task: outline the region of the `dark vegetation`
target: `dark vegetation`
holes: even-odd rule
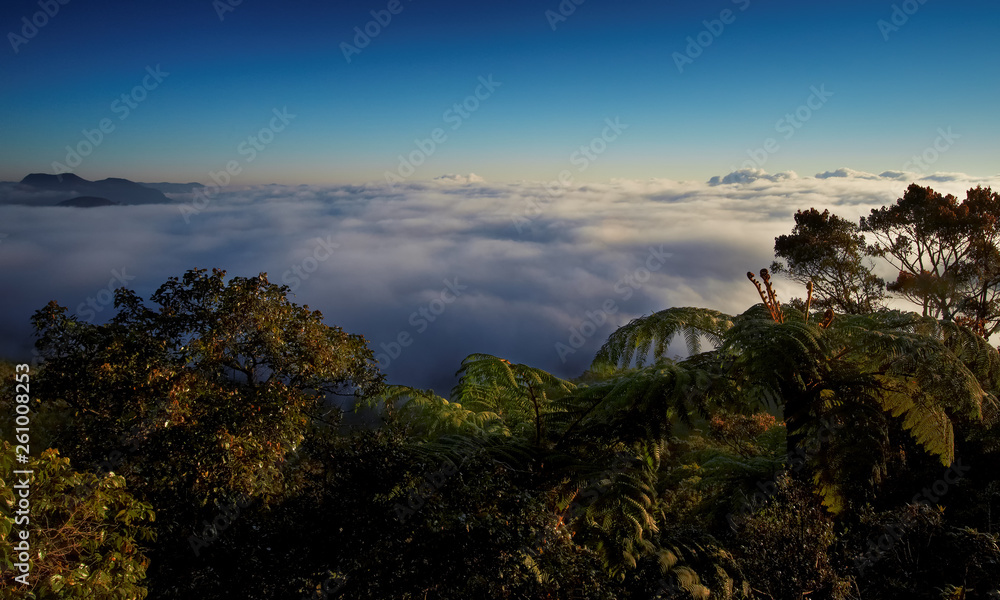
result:
[[[355,599],[881,599],[1000,598],[1000,553],[993,509],[1000,515],[999,354],[986,340],[998,328],[1000,197],[988,189],[970,190],[964,202],[914,185],[895,203],[854,224],[824,211],[799,211],[792,234],[776,238],[774,270],[804,285],[804,296],[782,305],[762,270],[759,303],[734,316],[703,308],[671,308],[634,320],[610,336],[586,373],[571,381],[490,355],[470,355],[460,366],[458,384],[447,399],[425,390],[385,384],[365,339],[324,324],[320,314],[288,302],[286,289],[261,277],[229,279],[220,271],[193,270],[164,284],[151,298],[153,308],[128,290],[117,291],[117,314],[107,325],[87,325],[53,302],[33,316],[43,365],[31,374],[32,458],[32,569],[29,587],[11,583],[13,480],[3,480],[3,598]],[[344,402],[377,415],[377,427],[347,428],[340,407]],[[2,365],[4,415],[14,415],[14,365]],[[14,447],[5,439],[0,460],[4,479],[16,468]],[[916,303],[918,313],[886,309],[887,293]],[[872,269],[884,259],[900,274],[887,285]],[[667,358],[668,345],[677,337],[687,344],[688,358]]]

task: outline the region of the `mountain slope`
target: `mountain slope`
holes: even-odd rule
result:
[[[71,173],[56,174],[34,173],[26,176],[18,183],[21,189],[27,191],[34,190],[64,193],[65,197],[55,199],[54,204],[80,197],[94,197],[106,199],[112,203],[128,205],[170,203],[170,199],[161,192],[126,179],[110,178],[98,181],[89,181]]]

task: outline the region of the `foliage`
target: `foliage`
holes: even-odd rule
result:
[[[286,301],[287,288],[268,283],[266,277],[234,278],[225,285],[222,271],[191,270],[180,280],[172,278],[152,296],[161,309],[151,311],[131,290],[118,290],[118,315],[107,325],[90,325],[66,315],[66,309],[52,303],[34,315],[39,350],[46,361],[37,388],[44,405],[65,406],[76,415],[72,426],[58,442],[61,449],[83,464],[96,464],[129,445],[133,450],[118,470],[135,475],[135,484],[146,495],[204,504],[223,492],[266,496],[277,492],[284,455],[300,443],[309,423],[329,413],[323,394],[375,390],[380,378],[364,339],[322,324],[322,315]]]
[[[613,334],[598,354],[590,371],[573,386],[559,386],[536,420],[523,385],[500,358],[473,355],[465,363],[488,365],[478,384],[499,400],[477,404],[471,395],[461,405],[467,423],[497,423],[497,414],[506,411],[521,416],[509,422],[544,426],[499,429],[507,447],[520,447],[522,460],[503,463],[529,473],[546,463],[533,480],[551,485],[556,472],[564,478],[557,507],[578,542],[597,552],[612,578],[639,571],[657,555],[674,569],[690,569],[711,554],[703,545],[700,552],[674,552],[659,539],[669,512],[705,527],[717,527],[726,511],[738,510],[740,500],[722,490],[743,490],[747,497],[755,491],[753,482],[774,481],[784,467],[800,487],[813,487],[831,513],[852,514],[906,478],[897,468],[927,468],[918,458],[922,452],[946,465],[955,460],[957,443],[995,420],[998,352],[967,327],[897,311],[841,316],[823,323],[785,305],[778,323],[773,312],[760,304],[735,317],[696,308],[669,309],[636,320]],[[675,492],[661,487],[663,440],[676,425],[704,428],[714,434],[716,447],[673,483]],[[674,362],[663,356],[672,337],[686,333],[690,347],[708,340],[717,347]],[[694,572],[688,591],[695,594],[725,562],[719,554],[710,568]],[[830,563],[824,580],[829,594],[846,594],[847,580]],[[453,429],[462,437],[491,438],[488,426]],[[767,414],[750,415],[763,410],[781,415],[784,427],[774,427]],[[715,587],[738,584],[738,571]],[[627,459],[615,466],[607,464],[612,452]],[[789,585],[811,586],[801,573]],[[778,536],[777,530],[759,529],[759,536]],[[601,467],[581,468],[589,459]],[[825,555],[836,550],[825,547],[815,550]]]
[[[763,412],[747,415],[736,414],[728,415],[721,411],[712,417],[708,425],[710,435],[715,439],[730,447],[738,454],[745,457],[756,455],[760,451],[755,442],[758,438],[777,425],[775,417],[769,413]]]
[[[71,469],[69,460],[53,449],[46,450],[26,464],[15,463],[15,447],[4,440],[0,453],[0,506],[0,543],[4,575],[5,598],[44,599],[121,599],[146,597],[145,574],[149,561],[141,546],[154,538],[150,523],[154,518],[152,506],[136,500],[126,488],[125,479],[120,475],[110,474],[103,478]],[[31,557],[25,586],[12,580],[23,571],[13,565],[20,562],[22,552]],[[32,471],[31,475],[15,474],[14,469]],[[28,509],[19,504],[26,492]],[[87,490],[84,495],[76,492],[82,488]]]
[[[875,238],[868,252],[886,259],[900,274],[887,288],[920,305],[924,316],[933,316],[948,321],[961,317],[987,337],[1000,325],[1000,251],[996,248],[1000,238],[1000,196],[989,188],[970,189],[962,202],[952,195],[944,196],[930,188],[911,184],[894,205],[872,210],[870,216],[861,218],[860,228]]]
[[[155,576],[174,582],[191,566],[190,538],[203,534],[202,519],[210,523],[234,497],[271,505],[289,491],[287,457],[317,425],[328,427],[337,424],[339,411],[329,398],[334,395],[374,394],[383,380],[364,338],[324,324],[320,313],[287,301],[287,287],[269,283],[265,276],[224,280],[225,272],[194,269],[165,283],[151,296],[160,308],[148,309],[134,292],[120,288],[116,295],[117,314],[107,325],[84,324],[53,301],[32,317],[44,365],[32,384],[43,411],[72,416],[54,438],[59,449],[76,463],[103,473],[112,470],[125,476],[137,497],[156,506],[160,543],[151,551]]]
[[[803,449],[803,443],[828,423],[844,424],[861,418],[867,425],[860,430],[869,440],[856,439],[838,450],[853,453],[843,461],[830,443],[810,461],[816,483],[834,510],[844,508],[844,469],[868,468],[870,483],[876,484],[890,457],[891,449],[878,441],[899,425],[946,466],[954,459],[956,422],[980,422],[985,414],[992,414],[997,403],[991,380],[985,390],[979,379],[995,378],[1000,355],[966,328],[924,319],[916,315],[893,312],[838,317],[828,329],[805,321],[802,314],[787,306],[785,322],[777,323],[759,306],[726,321],[734,323],[720,336],[718,350],[706,359],[716,362],[716,370],[701,370],[703,376],[720,380],[698,386],[662,387],[670,379],[660,376],[657,396],[662,414],[695,409],[705,411],[717,404],[748,411],[773,408],[772,401],[780,409],[788,432],[787,452],[790,457]],[[610,337],[594,362],[617,356],[622,369],[634,354],[662,359],[667,332],[677,331],[679,323],[695,322],[691,308],[669,309],[635,321]],[[634,336],[633,331],[652,330],[659,325],[665,333]],[[701,319],[721,320],[716,313],[707,311]],[[634,401],[641,398],[633,387],[629,395]]]
[[[397,411],[396,417],[404,419],[424,437],[431,438],[468,430],[485,433],[501,426],[502,422],[499,414],[491,411],[479,411],[468,408],[459,402],[450,401],[437,395],[431,390],[423,390],[401,385],[390,385],[377,397],[368,399],[364,402],[364,406],[377,407],[382,404],[392,414]]]
[[[840,575],[833,552],[836,539],[833,521],[809,490],[785,476],[775,481],[776,493],[771,502],[757,513],[736,519],[734,535],[735,554],[750,580],[750,587],[764,598],[822,598],[832,600],[843,600],[850,597],[851,580]]]
[[[668,345],[675,336],[683,336],[689,350],[693,355],[701,352],[701,338],[707,338],[713,345],[718,346],[727,330],[732,326],[732,318],[720,312],[708,309],[690,308],[674,308],[667,311],[661,311],[649,316],[634,320],[614,332],[608,342],[604,344],[593,361],[592,369],[611,366],[626,367],[632,365],[634,358],[636,366],[643,367],[651,350],[656,359],[664,357]]]
[[[943,598],[993,598],[1000,594],[1000,548],[997,535],[948,524],[943,512],[937,508],[919,504],[910,504],[890,511],[865,513],[858,530],[854,559],[857,584],[862,597],[893,598],[927,600]]]
[[[473,354],[464,359],[458,373],[461,377],[452,394],[455,399],[480,412],[484,411],[497,415],[509,429],[516,433],[524,432],[525,427],[529,428],[535,444],[540,446],[545,432],[545,416],[552,411],[553,399],[564,396],[575,388],[574,384],[555,377],[545,371],[522,364],[512,364],[507,360],[483,354]]]
[[[303,448],[304,482],[300,493],[282,502],[273,512],[250,512],[205,556],[213,561],[211,572],[203,565],[200,574],[211,579],[201,584],[199,598],[303,598],[332,578],[336,591],[327,596],[360,599],[481,598],[575,598],[610,600],[616,587],[604,574],[596,554],[574,543],[549,510],[543,493],[519,484],[519,475],[483,455],[471,455],[453,468],[441,469],[448,462],[419,451],[414,439],[400,430],[383,428],[311,439]]]
[[[884,307],[884,281],[872,273],[872,266],[865,261],[865,238],[856,225],[825,210],[821,213],[813,207],[806,211],[796,211],[795,224],[791,234],[775,237],[774,252],[778,260],[772,263],[771,270],[803,285],[811,282],[814,286],[814,306],[821,309],[831,308],[840,313],[856,314],[869,313]]]

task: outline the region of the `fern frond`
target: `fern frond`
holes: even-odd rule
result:
[[[382,394],[373,400],[373,402],[390,406],[399,412],[400,418],[422,430],[426,436],[431,437],[463,431],[479,434],[502,429],[502,421],[499,414],[484,410],[472,410],[456,402],[451,402],[434,394],[432,390],[423,390],[401,385],[392,385],[385,388]]]
[[[452,398],[474,410],[482,411],[499,416],[512,433],[519,435],[533,434],[536,444],[542,444],[550,414],[560,410],[554,401],[567,395],[575,389],[576,385],[542,370],[521,364],[513,364],[504,359],[486,354],[472,354],[464,359],[458,373],[459,381],[452,392]]]
[[[635,319],[613,333],[598,352],[592,364],[592,369],[610,366],[625,370],[634,363],[639,367],[644,366],[651,350],[654,362],[664,358],[667,347],[674,336],[683,335],[690,354],[700,353],[701,338],[705,338],[716,347],[720,346],[726,332],[732,325],[732,317],[718,311],[707,309],[684,307],[667,309],[647,316]]]

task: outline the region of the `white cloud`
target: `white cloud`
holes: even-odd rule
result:
[[[740,169],[723,176],[718,176],[712,177],[709,181],[709,185],[732,184],[739,184],[752,183],[759,180],[771,181],[773,182],[797,178],[797,174],[793,171],[770,174],[760,169]]]
[[[471,173],[467,175],[447,174],[434,178],[434,181],[442,183],[471,184],[469,183],[484,183],[485,179],[475,173]]]
[[[868,179],[878,179],[882,176],[846,168],[841,168],[834,171],[828,171],[816,175],[816,179],[841,178]]]
[[[137,292],[146,299],[160,284],[188,269],[218,267],[244,277],[267,271],[272,281],[294,286],[294,301],[322,310],[328,322],[365,335],[378,353],[389,353],[401,332],[410,334],[414,342],[388,364],[391,381],[434,387],[445,394],[462,357],[473,352],[490,352],[569,376],[580,374],[610,331],[634,317],[671,306],[696,305],[737,313],[759,300],[744,274],[771,264],[774,237],[790,231],[795,210],[817,207],[854,219],[901,196],[911,180],[841,170],[826,178],[747,171],[713,179],[714,183],[662,179],[622,180],[550,191],[541,182],[490,183],[463,176],[437,181],[345,186],[258,186],[223,190],[186,224],[177,204],[81,209],[1,205],[0,283],[7,292],[0,299],[0,355],[30,354],[30,314],[54,298],[73,312],[108,285],[113,269],[126,269]],[[610,299],[618,310],[564,365],[553,347]],[[947,179],[922,184],[960,197],[978,184],[1000,188],[1000,180],[947,173]],[[435,301],[455,278],[464,289],[454,302]],[[660,268],[647,269],[650,248],[669,256]],[[803,292],[782,282],[778,290],[784,299]],[[98,321],[112,313],[104,306]]]

